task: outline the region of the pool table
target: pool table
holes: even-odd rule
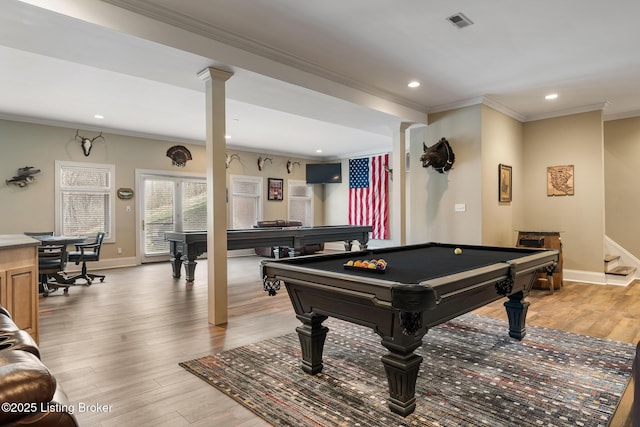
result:
[[[227,249],[232,250],[271,246],[276,247],[283,246],[291,248],[290,256],[300,253],[300,249],[306,245],[337,241],[343,241],[347,251],[351,250],[353,241],[358,241],[360,249],[367,249],[369,234],[372,230],[372,226],[334,225],[308,227],[304,226],[288,227],[257,227],[250,229],[233,229],[227,230]],[[193,282],[194,278],[196,263],[195,259],[207,251],[207,231],[189,231],[187,232],[165,232],[165,238],[170,244],[170,252],[174,278],[179,278],[181,274],[181,266],[184,261],[187,282]]]
[[[525,320],[529,303],[526,299],[538,271],[545,271],[551,275],[558,260],[558,251],[552,250],[427,243],[414,245],[277,260],[264,260],[261,264],[264,287],[271,294],[276,293],[284,282],[297,317],[303,324],[297,328],[302,350],[301,368],[311,375],[323,370],[322,353],[328,328],[322,324],[329,316],[372,328],[382,339],[381,343],[389,352],[381,358],[386,372],[390,392],[389,405],[390,410],[403,416],[411,414],[416,407],[415,387],[420,365],[423,358],[413,353],[422,343],[422,338],[430,328],[501,298],[507,298],[505,305],[509,321],[509,336],[519,340],[526,336]],[[345,266],[350,260],[386,260],[386,269],[350,268]],[[455,253],[459,247],[461,254]]]

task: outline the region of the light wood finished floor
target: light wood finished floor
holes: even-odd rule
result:
[[[43,360],[53,372],[77,408],[77,403],[110,405],[108,412],[75,413],[82,426],[190,426],[253,427],[267,424],[215,389],[178,366],[179,362],[292,332],[298,324],[285,291],[274,297],[265,296],[259,279],[259,257],[229,258],[229,323],[223,327],[208,325],[207,317],[206,262],[199,262],[194,286],[186,286],[184,279],[173,280],[169,263],[144,265],[140,267],[106,270],[107,279],[90,287],[72,287],[67,295],[58,292],[40,300],[41,348]],[[593,336],[634,343],[640,339],[640,283],[625,287],[568,283],[552,296],[547,291],[533,290],[527,324],[560,329]],[[501,300],[479,310],[481,314],[506,319]],[[619,410],[617,425],[624,425],[628,408]]]

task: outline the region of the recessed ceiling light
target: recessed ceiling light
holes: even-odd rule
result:
[[[558,98],[558,94],[556,93],[552,93],[554,94],[549,94],[545,96],[545,99],[548,100],[553,100]]]
[[[318,149],[317,148],[316,153],[322,153],[322,149]]]
[[[94,118],[99,119],[104,119],[104,116],[99,114],[95,114],[94,117]]]
[[[420,82],[416,81],[410,81],[412,82],[408,83],[408,87],[412,88],[416,88],[420,86]]]
[[[225,135],[225,139],[229,139],[232,137],[229,135]]]

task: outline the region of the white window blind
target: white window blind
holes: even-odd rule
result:
[[[307,185],[305,181],[299,180],[288,180],[288,220],[294,220],[301,221],[304,226],[313,226],[314,221],[313,210],[313,185]]]
[[[185,181],[182,183],[183,229],[185,231],[207,230],[207,186],[205,181]]]
[[[56,161],[56,230],[58,234],[94,236],[96,233],[104,231],[106,235],[105,240],[114,241],[114,217],[113,212],[115,165],[110,165]]]
[[[229,197],[230,221],[230,228],[237,229],[252,228],[262,218],[262,191],[263,181],[262,177],[252,177],[248,176],[232,175],[230,178],[230,185],[231,189]]]

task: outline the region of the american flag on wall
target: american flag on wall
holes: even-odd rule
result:
[[[388,239],[389,234],[388,223],[388,171],[389,153],[371,157],[354,159],[349,159],[349,199],[348,216],[350,225],[369,225],[373,227],[371,239]]]

